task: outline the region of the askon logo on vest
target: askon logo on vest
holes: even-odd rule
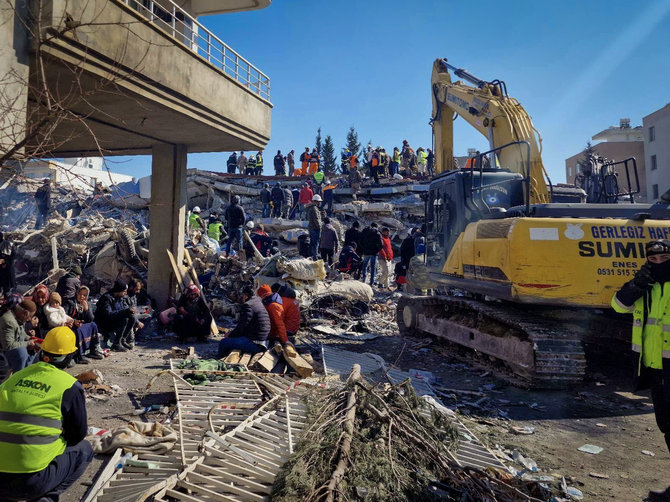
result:
[[[51,389],[51,385],[47,385],[46,383],[27,379],[20,379],[15,385],[15,387],[19,387],[39,391],[44,393],[48,393]]]

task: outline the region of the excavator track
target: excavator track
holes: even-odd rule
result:
[[[397,320],[401,334],[428,334],[488,356],[495,360],[502,361],[511,371],[511,375],[492,367],[500,376],[516,385],[533,388],[552,389],[564,389],[582,381],[587,367],[581,333],[569,323],[565,323],[543,316],[541,312],[526,310],[503,303],[486,303],[462,297],[438,296],[414,296],[406,295],[399,299],[397,309]]]

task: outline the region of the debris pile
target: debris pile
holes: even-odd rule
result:
[[[459,466],[453,454],[457,444],[458,431],[448,417],[432,408],[423,400],[417,397],[409,383],[372,385],[362,378],[360,365],[355,365],[344,387],[326,390],[313,390],[308,403],[308,424],[294,453],[283,466],[273,486],[272,500],[281,501],[359,500],[380,501],[431,500],[478,501],[486,500],[511,501],[551,500],[551,492],[536,482],[525,481],[498,470],[487,471]]]

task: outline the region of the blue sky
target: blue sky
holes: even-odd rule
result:
[[[543,162],[554,182],[565,181],[564,160],[582,150],[591,136],[629,116],[632,126],[642,125],[642,118],[669,103],[670,70],[670,0],[633,2],[629,0],[494,1],[460,2],[449,0],[274,0],[268,8],[252,12],[202,17],[199,21],[271,78],[272,131],[265,157],[266,174],[271,171],[272,157],[277,150],[301,152],[305,146],[313,146],[318,127],[333,137],[337,153],[344,144],[349,126],[355,126],[361,142],[385,146],[387,151],[407,139],[413,147],[430,146],[431,130],[428,123],[431,113],[430,76],[434,59],[441,57],[485,80],[505,80],[510,95],[521,101],[543,138]],[[468,147],[487,149],[487,141],[462,120],[456,120],[454,144],[456,155],[465,155]],[[140,176],[150,174],[150,156],[110,158],[110,170]],[[188,167],[224,171],[227,153],[189,154]]]

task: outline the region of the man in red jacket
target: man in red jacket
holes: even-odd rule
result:
[[[390,284],[392,271],[393,256],[393,252],[390,237],[390,229],[384,226],[381,233],[382,239],[382,248],[378,254],[380,271],[379,288],[390,288]]]
[[[304,217],[304,205],[311,203],[314,194],[308,183],[305,183],[302,188],[299,195],[298,202],[299,212],[301,219]]]

